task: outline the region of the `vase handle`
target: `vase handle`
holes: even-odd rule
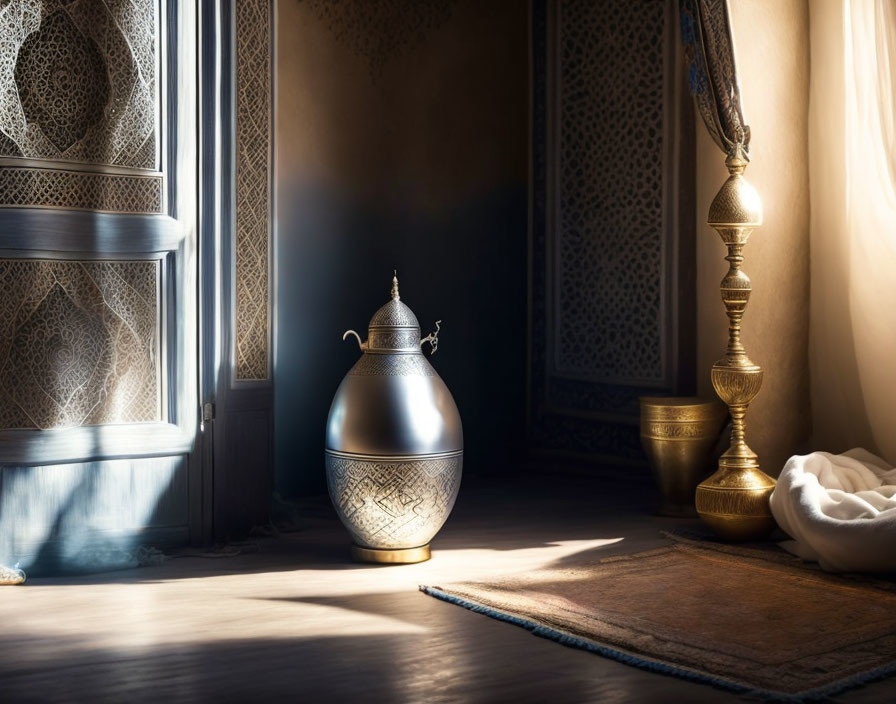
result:
[[[420,343],[421,347],[424,343],[429,342],[431,346],[431,356],[437,352],[438,346],[438,337],[440,330],[441,319],[435,323],[436,327],[436,331],[432,333],[421,339]]]
[[[347,339],[349,335],[354,335],[357,340],[359,347],[362,352],[367,349],[367,342],[362,342],[360,337],[356,331],[352,330],[347,330],[342,337],[343,341]]]

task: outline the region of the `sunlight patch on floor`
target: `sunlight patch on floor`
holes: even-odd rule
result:
[[[90,649],[121,649],[125,651],[168,644],[197,644],[225,640],[331,637],[335,635],[424,634],[430,627],[356,606],[355,602],[369,596],[399,593],[415,594],[419,585],[488,578],[555,566],[571,556],[619,543],[623,538],[591,540],[566,540],[533,547],[502,550],[479,548],[435,550],[431,561],[407,566],[352,566],[349,562],[279,571],[252,571],[255,556],[236,557],[225,566],[232,573],[190,577],[189,573],[208,564],[196,559],[179,560],[159,568],[145,568],[117,580],[113,572],[108,583],[33,585],[6,591],[0,609],[9,639],[45,638],[58,639]],[[319,601],[351,597],[344,605]],[[28,654],[12,654],[22,665],[27,664]],[[169,578],[173,568],[181,578]]]

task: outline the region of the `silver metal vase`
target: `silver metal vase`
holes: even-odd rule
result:
[[[400,300],[397,275],[392,280],[391,300],[378,310],[369,323],[368,339],[363,342],[354,330],[347,331],[342,339],[354,334],[363,354],[343,379],[332,402],[327,423],[325,458],[329,494],[338,514],[353,538],[352,555],[358,561],[399,564],[426,561],[430,556],[429,543],[446,520],[454,504],[460,484],[463,459],[463,437],[461,419],[450,391],[422,352],[422,344],[429,341],[433,355],[437,351],[439,323],[435,332],[421,339],[419,322],[411,309]]]

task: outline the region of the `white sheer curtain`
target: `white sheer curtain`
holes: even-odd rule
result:
[[[815,448],[839,451],[862,444],[896,464],[896,0],[828,0],[810,3],[811,62],[809,132],[811,215],[810,226],[811,266],[810,365]]]

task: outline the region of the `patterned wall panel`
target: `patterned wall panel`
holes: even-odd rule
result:
[[[552,306],[554,364],[560,373],[602,380],[626,378],[654,382],[664,378],[660,343],[663,321],[660,309],[664,227],[663,216],[663,103],[664,81],[663,27],[665,10],[663,2],[636,2],[614,0],[600,3],[567,1],[560,4],[558,139],[556,198],[557,227],[552,231],[555,276]]]
[[[531,316],[530,437],[536,447],[639,461],[643,458],[637,428],[639,395],[681,392],[671,333],[672,320],[685,320],[685,296],[667,288],[678,277],[675,256],[683,237],[668,215],[667,193],[676,193],[683,211],[689,198],[689,185],[679,186],[678,165],[669,159],[672,144],[681,139],[678,97],[673,87],[679,77],[670,49],[674,47],[675,15],[663,0],[604,0],[533,0],[533,164]]]
[[[269,378],[270,342],[270,316],[269,285],[270,271],[271,121],[271,95],[272,79],[271,34],[272,14],[270,0],[241,0],[236,3],[236,175],[235,315],[236,379],[241,380],[265,380]]]
[[[162,419],[160,388],[159,293],[159,263],[155,261],[123,262],[4,259],[0,265],[0,363],[0,429],[58,427],[158,421]]]
[[[162,197],[158,137],[160,109],[157,85],[158,64],[158,0],[9,0],[0,5],[0,167],[0,207],[58,207],[147,213],[162,212]],[[84,173],[98,170],[119,174],[115,179]],[[56,171],[64,161],[67,171]]]
[[[0,167],[0,193],[2,197],[1,207],[44,207],[127,213],[161,213],[163,208],[161,178],[146,178],[109,174],[48,169]]]

